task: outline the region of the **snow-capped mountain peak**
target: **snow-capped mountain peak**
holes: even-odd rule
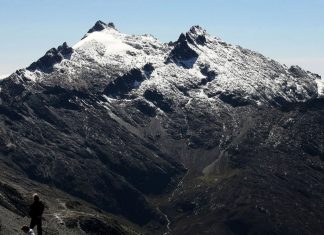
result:
[[[191,37],[197,44],[201,45],[205,45],[207,42],[206,37],[210,37],[206,30],[199,26],[192,26],[188,32],[187,31],[187,36]]]
[[[100,21],[97,21],[93,27],[88,30],[90,31],[86,32],[89,34],[93,32],[96,32],[101,31],[105,29],[112,28],[110,29],[114,29],[116,30],[114,23],[111,22],[107,24],[102,21],[98,20]]]
[[[194,34],[201,35],[205,34],[208,32],[200,26],[198,25],[194,25],[196,26],[192,26],[189,31],[190,32]]]
[[[134,48],[133,48],[125,43],[124,42],[125,35],[119,32],[113,27],[111,27],[107,25],[105,25],[106,27],[99,30],[93,31],[93,27],[86,35],[83,39],[73,46],[74,49],[85,50],[89,52],[94,49],[98,49],[98,47],[102,47],[102,53],[113,54],[124,53],[127,51],[134,51]],[[101,26],[97,26],[99,27],[103,26],[99,24]]]
[[[99,20],[81,40],[71,48],[65,43],[60,47],[49,50],[46,55],[30,66],[19,75],[30,80],[44,83],[57,84],[76,88],[85,83],[87,88],[95,87],[99,91],[103,91],[108,84],[116,79],[122,79],[125,74],[128,80],[133,69],[143,70],[145,65],[150,64],[154,68],[147,79],[141,79],[140,83],[134,80],[135,87],[127,90],[134,95],[142,95],[151,85],[157,88],[161,94],[166,93],[176,99],[182,99],[176,87],[183,87],[189,96],[213,100],[219,99],[232,105],[259,104],[277,104],[282,105],[288,102],[300,102],[317,97],[318,93],[316,81],[317,76],[296,66],[288,68],[275,61],[265,57],[260,54],[243,48],[239,46],[234,46],[210,35],[201,26],[194,26],[187,32],[180,35],[177,41],[167,44],[162,43],[152,36],[148,35],[129,35],[119,32],[112,23],[107,24]]]

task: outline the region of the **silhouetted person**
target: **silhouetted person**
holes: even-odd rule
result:
[[[35,235],[34,231],[27,226],[23,226],[21,229],[25,234],[26,235]]]
[[[33,197],[34,201],[29,210],[29,214],[31,218],[30,228],[33,229],[37,224],[37,233],[38,235],[42,235],[42,216],[44,209],[44,205],[37,194],[34,194]]]

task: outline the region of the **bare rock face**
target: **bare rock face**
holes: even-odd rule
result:
[[[132,90],[138,88],[140,85],[146,78],[144,74],[144,70],[143,73],[141,70],[137,69],[132,69],[130,72],[117,78],[113,81],[108,84],[104,91],[108,96],[117,97],[124,96]]]
[[[68,58],[73,52],[72,48],[68,46],[66,42],[65,41],[62,45],[57,48],[53,48],[46,52],[46,54],[37,61],[32,63],[27,69],[28,70],[35,72],[35,70],[40,70],[48,73],[53,71],[53,66],[57,63],[61,62],[64,58]]]
[[[168,58],[168,62],[170,61],[175,62],[180,65],[181,65],[186,68],[190,68],[193,64],[197,58],[199,56],[197,52],[191,48],[188,44],[191,42],[191,38],[187,35],[183,34],[181,34],[179,38],[175,43],[172,50],[171,51]]]
[[[115,27],[114,23],[111,22],[107,24],[104,22],[99,20],[99,21],[96,22],[94,26],[90,29],[89,29],[88,33],[98,32],[103,30],[109,27],[112,28],[116,29],[115,28]]]
[[[210,35],[199,26],[194,26],[174,43],[164,44],[149,35],[127,35],[117,31],[114,25],[99,21],[88,32],[83,39],[71,48],[65,44],[49,51],[38,61],[0,81],[0,164],[2,168],[0,186],[0,231],[16,233],[5,224],[10,220],[22,223],[28,207],[30,191],[39,191],[48,205],[45,219],[55,219],[48,229],[56,234],[170,234],[322,234],[324,217],[321,207],[324,203],[323,172],[324,146],[324,103],[319,86],[319,76],[295,66],[288,68],[258,53],[226,43]]]

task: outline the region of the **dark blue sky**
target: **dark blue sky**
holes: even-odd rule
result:
[[[28,0],[0,0],[0,74],[10,73],[21,67],[25,67],[40,57],[51,47],[56,47],[66,41],[70,45],[74,45],[98,19],[108,22],[112,21],[121,32],[132,34],[151,34],[164,42],[176,40],[181,32],[185,32],[193,25],[200,25],[213,35],[219,37],[228,42],[242,46],[262,53],[267,56],[287,64],[299,64],[304,68],[324,75],[324,0],[181,0]]]

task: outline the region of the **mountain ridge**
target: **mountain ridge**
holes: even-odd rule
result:
[[[128,35],[120,32],[110,25],[99,21],[89,31],[83,39],[71,48],[66,44],[48,51],[45,55],[26,69],[21,69],[0,82],[0,111],[1,115],[0,144],[0,162],[8,172],[17,172],[31,182],[39,183],[53,187],[53,195],[58,190],[91,204],[109,216],[116,215],[119,234],[129,234],[119,228],[120,224],[146,234],[181,234],[196,233],[233,235],[248,234],[320,234],[323,229],[322,220],[324,215],[319,206],[323,201],[323,167],[324,145],[323,121],[324,104],[318,89],[319,76],[295,66],[289,68],[250,50],[228,44],[210,35],[199,26],[192,26],[188,32],[180,35],[177,41],[166,44],[149,35]],[[5,183],[16,187],[17,192],[25,192],[29,190],[14,183],[10,176],[4,176]],[[50,205],[48,216],[54,217],[55,198],[48,198]],[[84,218],[63,218],[65,225],[71,220],[83,223]],[[83,210],[90,210],[88,223],[97,217],[86,205]],[[25,194],[21,193],[21,204],[25,205]],[[0,205],[7,205],[5,200],[0,199]],[[59,229],[56,221],[51,229]],[[76,214],[66,209],[63,213]],[[93,234],[105,234],[95,230]],[[65,226],[65,231],[71,231]]]
[[[271,102],[280,104],[281,101],[276,101],[276,96],[283,97],[287,101],[298,101],[300,96],[307,99],[314,98],[317,91],[312,91],[305,89],[302,84],[320,78],[319,76],[303,70],[299,66],[294,66],[287,68],[272,60],[268,59],[257,53],[241,48],[238,46],[233,46],[211,36],[199,26],[194,26],[185,34],[181,34],[178,40],[173,43],[171,47],[161,43],[151,36],[146,36],[126,35],[119,32],[108,24],[98,21],[93,28],[89,29],[88,38],[84,37],[80,42],[73,46],[74,50],[63,43],[63,46],[68,52],[61,54],[53,54],[52,49],[47,53],[52,55],[43,57],[44,68],[64,71],[69,76],[75,76],[74,70],[82,70],[82,66],[86,67],[88,62],[95,64],[99,68],[112,66],[117,67],[116,73],[120,75],[127,72],[134,67],[141,67],[148,63],[153,64],[159,62],[160,71],[168,73],[164,76],[169,76],[169,71],[162,71],[168,61],[172,62],[169,67],[172,69],[172,65],[175,64],[182,66],[189,71],[178,71],[184,73],[192,72],[196,75],[203,77],[199,68],[192,68],[197,60],[201,60],[199,66],[206,70],[207,66],[211,70],[213,74],[218,75],[218,81],[212,89],[213,93],[218,88],[219,92],[232,93],[225,97],[233,96],[237,93],[245,93],[247,97],[258,96],[258,100],[250,99],[246,102]],[[24,74],[26,78],[43,80],[42,68],[35,73],[30,73],[31,69],[35,71],[35,66],[29,66]],[[245,59],[250,61],[255,60],[255,64],[250,64],[247,68],[246,74],[242,74],[245,64]],[[287,87],[286,82],[291,83],[289,91],[285,91],[283,87]],[[266,68],[258,68],[258,63],[263,64],[268,64]],[[272,77],[273,81],[259,78],[260,77]],[[97,26],[101,24],[100,30],[90,30]],[[258,74],[257,70],[263,71],[266,69],[266,74]],[[116,61],[116,56],[122,56],[120,62]],[[272,93],[266,93],[259,91],[268,89]],[[230,66],[231,70],[226,72],[226,66]],[[300,81],[306,77],[309,81]],[[70,56],[73,58],[64,58],[64,56]],[[205,81],[211,79],[205,76]],[[236,87],[230,86],[230,84],[236,84]],[[251,70],[251,65],[256,68]],[[209,43],[205,45],[207,38]],[[313,87],[318,86],[314,82]],[[164,57],[168,58],[164,62]],[[237,77],[233,81],[232,77]]]

